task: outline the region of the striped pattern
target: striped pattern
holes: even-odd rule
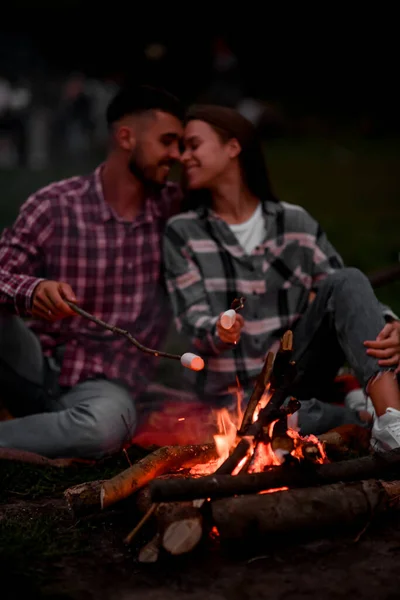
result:
[[[235,386],[236,375],[244,389],[252,385],[262,366],[266,353],[272,348],[276,349],[283,332],[295,323],[307,307],[309,292],[321,278],[343,266],[343,261],[331,244],[317,222],[301,207],[285,203],[265,202],[263,206],[266,234],[264,242],[247,256],[228,226],[210,210],[201,209],[173,217],[167,224],[164,240],[164,257],[167,283],[178,329],[192,340],[193,350],[201,354],[206,361],[206,370],[197,375],[195,383],[198,392],[208,397],[224,395],[230,386]],[[242,295],[247,298],[243,313],[245,324],[240,343],[236,347],[222,344],[214,330],[219,315],[229,308],[233,299]]]
[[[40,190],[25,202],[13,227],[5,230],[0,239],[0,307],[20,316],[30,316],[32,293],[41,278],[67,282],[71,285],[81,307],[106,321],[129,331],[145,346],[158,348],[163,340],[171,317],[168,309],[161,279],[162,232],[180,193],[176,185],[168,184],[159,195],[147,198],[142,212],[131,222],[124,221],[115,215],[103,197],[100,173],[101,165],[94,173],[54,183]],[[125,339],[103,330],[95,324],[78,316],[53,323],[36,320],[29,321],[31,329],[38,335],[45,353],[50,355],[57,344],[67,344],[60,380],[61,386],[70,387],[90,377],[102,376],[123,381],[135,395],[139,393],[157,362],[153,357],[143,354]]]

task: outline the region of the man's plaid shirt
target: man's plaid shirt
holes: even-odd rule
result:
[[[247,255],[226,223],[210,210],[203,208],[173,217],[167,224],[164,241],[166,277],[178,328],[193,341],[193,350],[206,358],[206,369],[198,374],[196,381],[192,381],[201,395],[213,397],[226,393],[228,389],[234,387],[237,376],[243,388],[251,389],[269,350],[275,351],[285,330],[293,326],[308,306],[309,293],[319,280],[343,266],[342,259],[330,243],[318,223],[301,207],[283,202],[277,203],[266,201],[263,206],[266,234],[263,243]],[[245,295],[246,303],[242,312],[245,322],[240,341],[237,346],[223,344],[216,334],[216,321],[221,313],[229,308],[233,298]]]
[[[168,184],[159,195],[147,198],[142,212],[131,222],[120,220],[104,200],[101,182],[101,165],[94,173],[54,183],[38,191],[25,202],[13,227],[5,229],[0,239],[0,309],[29,318],[33,291],[42,278],[70,283],[81,307],[107,322],[127,330],[145,346],[159,348],[171,318],[161,283],[161,249],[162,235],[167,219],[172,215],[171,206],[176,204],[181,193],[176,185]],[[57,345],[66,345],[60,380],[61,386],[70,387],[90,377],[103,376],[125,382],[134,394],[140,392],[157,360],[142,353],[125,339],[101,328],[79,316],[53,322],[31,319],[27,323],[38,336],[45,354],[50,355]]]

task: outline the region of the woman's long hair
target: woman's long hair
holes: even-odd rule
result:
[[[235,110],[230,108],[214,105],[199,105],[191,108],[187,114],[186,123],[192,120],[204,121],[210,125],[224,143],[233,138],[237,139],[241,147],[241,151],[239,155],[239,161],[244,181],[251,193],[262,201],[269,200],[273,202],[279,202],[273,193],[266,163],[259,138],[253,124]],[[184,179],[183,186],[185,193],[185,199],[183,205],[183,210],[194,210],[203,206],[208,208],[211,204],[211,193],[207,190],[189,190]]]

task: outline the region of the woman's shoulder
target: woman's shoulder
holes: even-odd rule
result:
[[[314,230],[317,223],[315,219],[312,216],[303,206],[291,203],[280,201],[280,209],[284,216],[286,228],[287,227],[291,229],[310,230]]]
[[[201,220],[199,212],[194,210],[182,212],[172,217],[167,221],[166,228],[168,230],[172,230],[181,233],[187,233],[197,229],[201,229]]]

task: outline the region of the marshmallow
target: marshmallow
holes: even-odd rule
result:
[[[181,356],[181,357],[180,361],[183,366],[190,369],[195,371],[199,371],[203,369],[204,367],[204,363],[203,359],[199,356],[192,353],[186,353]]]
[[[224,329],[228,330],[232,327],[235,322],[236,318],[236,311],[232,309],[229,310],[224,312],[221,317],[221,324]]]

